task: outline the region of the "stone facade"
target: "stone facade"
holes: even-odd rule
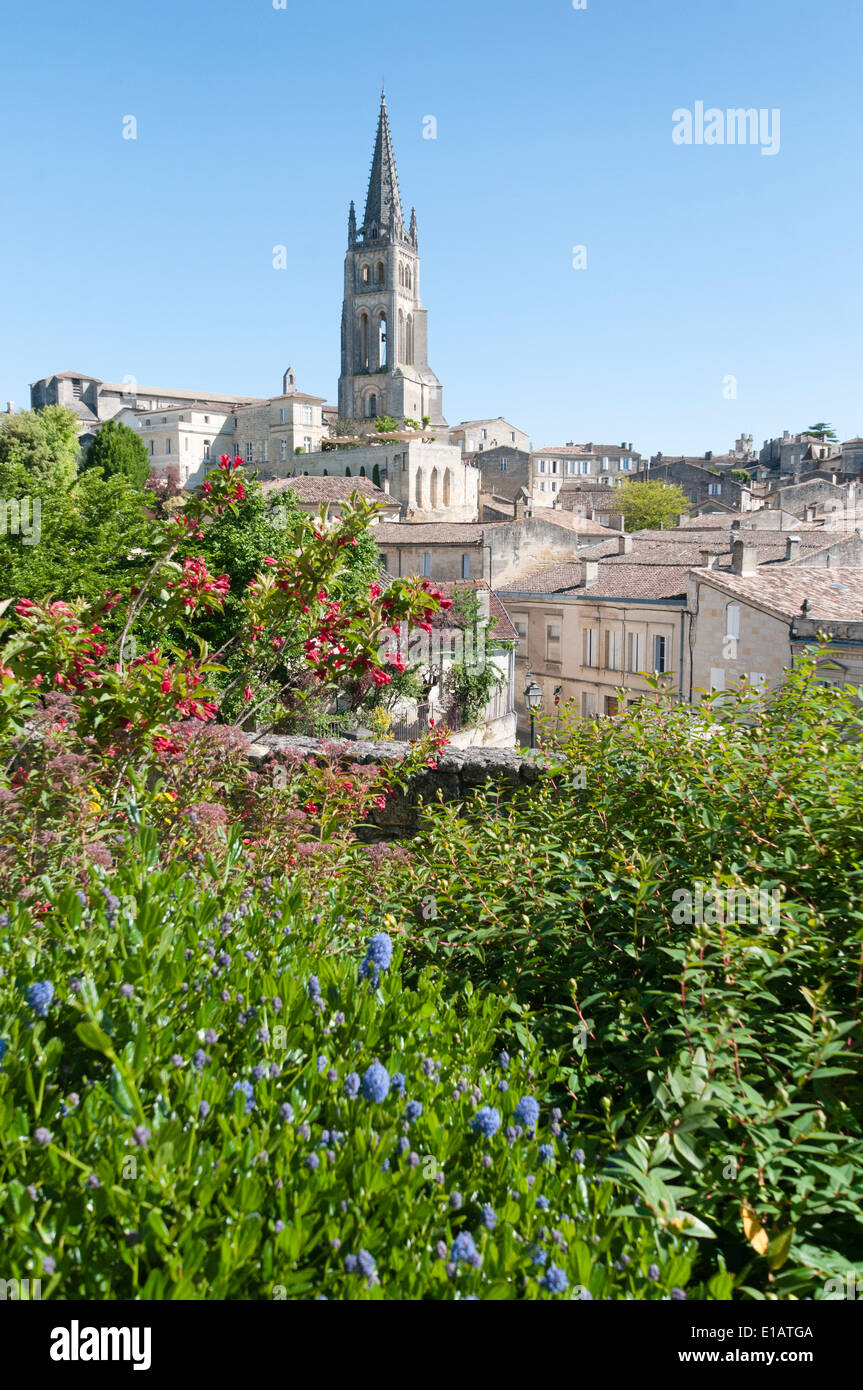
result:
[[[387,415],[397,419],[411,418],[420,423],[427,417],[433,426],[444,426],[441,384],[427,362],[427,313],[420,300],[417,226],[415,212],[405,229],[385,99],[383,95],[363,224],[358,229],[353,202],[350,210],[344,278],[339,414],[344,418],[364,419]]]
[[[572,561],[579,550],[581,539],[577,532],[535,516],[528,516],[518,521],[482,524],[422,526],[403,523],[378,527],[377,538],[387,571],[393,575],[420,574],[438,580],[485,578],[494,590],[515,583],[522,575],[546,565]],[[597,538],[592,534],[583,539],[593,541]]]
[[[590,480],[612,486],[636,474],[641,467],[641,455],[628,444],[617,446],[588,444],[581,445],[549,446],[533,451],[530,456],[530,471],[529,492],[532,501],[539,505],[552,505],[565,480]]]
[[[523,453],[529,452],[529,441],[527,435],[500,416],[492,419],[465,421],[449,428],[450,442],[462,449],[463,453],[470,455],[501,449],[513,450]]]
[[[392,499],[400,505],[402,515],[406,520],[428,522],[474,522],[479,514],[479,475],[476,469],[464,463],[460,451],[445,443],[425,442],[419,437],[415,440],[376,444],[363,448],[321,451],[300,455],[286,461],[270,460],[267,477],[275,478],[306,473],[312,476],[347,476],[371,478],[376,466],[382,486],[387,487]]]
[[[701,505],[714,501],[739,512],[748,512],[752,506],[752,493],[749,487],[723,473],[713,472],[709,463],[696,463],[683,459],[656,459],[650,467],[637,475],[637,481],[659,481],[681,487],[691,505]]]

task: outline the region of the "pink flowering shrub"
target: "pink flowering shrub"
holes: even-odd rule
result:
[[[180,852],[207,859],[238,833],[248,853],[269,867],[297,863],[300,847],[346,840],[373,808],[384,807],[397,779],[392,770],[346,768],[343,748],[330,747],[307,761],[276,758],[258,772],[249,765],[247,729],[267,727],[301,704],[312,687],[324,699],[344,691],[357,700],[404,668],[399,655],[385,655],[389,633],[427,623],[445,599],[425,582],[398,580],[387,591],[372,583],[362,604],[339,597],[348,552],[367,530],[372,508],[361,500],[334,523],[300,513],[292,517],[289,554],[269,558],[242,593],[232,596],[239,616],[234,634],[215,652],[201,636],[199,624],[222,611],[232,589],[229,575],[211,573],[203,556],[185,553],[219,517],[236,515],[249,497],[239,460],[225,456],[175,517],[159,520],[150,573],[127,593],[107,591],[95,606],[80,600],[7,600],[0,608],[0,799],[4,819],[0,842],[0,878],[19,888],[62,864],[83,875],[113,865],[113,850],[144,818],[156,821],[165,855]],[[409,765],[427,763],[442,741],[436,736],[415,748]]]

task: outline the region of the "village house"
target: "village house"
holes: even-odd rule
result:
[[[328,516],[336,518],[341,516],[345,507],[354,497],[359,497],[381,509],[371,517],[371,525],[376,528],[382,521],[391,522],[398,521],[400,510],[398,503],[392,501],[388,493],[366,478],[316,477],[303,475],[294,478],[263,481],[261,487],[266,497],[277,502],[280,496],[290,491],[301,509],[309,514],[317,514],[323,504],[327,506]]]
[[[741,555],[731,572],[701,566],[691,571],[688,586],[689,636],[691,650],[689,703],[745,682],[753,686],[775,687],[806,652],[818,643],[820,633],[827,641],[825,660],[819,675],[825,682],[863,684],[863,569],[859,565],[824,568],[787,562],[754,567]]]
[[[533,451],[530,456],[530,474],[529,489],[530,499],[539,505],[551,505],[565,478],[591,478],[610,486],[637,473],[641,467],[641,455],[626,443],[617,446],[588,444],[581,445],[570,444],[544,447]]]
[[[496,590],[540,565],[572,561],[583,542],[591,543],[606,531],[593,522],[575,522],[574,526],[561,525],[559,518],[548,519],[536,514],[523,514],[517,520],[486,523],[452,523],[424,524],[411,522],[381,523],[376,533],[385,569],[395,576],[415,574],[441,581],[484,579]]]

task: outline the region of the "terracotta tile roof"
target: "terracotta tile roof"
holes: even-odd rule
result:
[[[593,519],[587,519],[579,516],[574,512],[553,508],[534,508],[532,514],[534,519],[546,521],[582,535],[606,537],[613,533],[613,528],[604,525]]]
[[[518,641],[518,633],[497,593],[489,588],[487,581],[476,579],[467,581],[442,582],[432,581],[433,587],[441,591],[445,597],[452,597],[455,590],[473,587],[477,591],[489,592],[489,615],[494,620],[489,633],[497,640]],[[442,628],[453,628],[461,626],[456,612],[452,608],[438,612],[432,626]]]
[[[502,595],[519,594],[548,594],[561,593],[580,596],[588,600],[595,598],[622,598],[666,599],[686,595],[689,565],[646,565],[633,562],[632,555],[620,556],[620,563],[609,563],[607,559],[600,563],[597,580],[585,589],[581,582],[582,567],[580,562],[552,567],[514,581],[511,587],[501,589]],[[585,558],[591,558],[586,551]]]
[[[347,500],[356,493],[370,501],[385,502],[395,507],[397,503],[369,479],[360,477],[354,478],[329,476],[323,477],[302,475],[292,478],[280,478],[263,481],[261,485],[263,491],[268,494],[281,492],[289,488],[297,494],[298,500],[309,503],[319,503]]]
[[[849,567],[825,568],[782,564],[759,570],[755,576],[742,576],[698,568],[693,569],[692,575],[729,595],[753,603],[781,617],[790,618],[801,615],[803,600],[809,600],[809,619],[842,622],[863,620],[863,570]]]
[[[511,523],[423,523],[401,522],[393,523],[381,522],[375,530],[376,539],[380,545],[421,545],[460,544],[472,545],[481,543],[483,531],[497,525]]]

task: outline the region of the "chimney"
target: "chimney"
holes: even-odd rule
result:
[[[633,448],[632,442],[629,442],[627,446],[627,452],[632,452],[632,448]]]
[[[795,561],[799,558],[800,546],[800,539],[799,535],[794,534],[788,536],[786,542],[786,552],[785,557],[786,561]]]
[[[755,576],[757,569],[757,548],[752,545],[748,545],[738,537],[732,541],[732,570],[734,574],[743,577]]]
[[[14,414],[14,401],[7,401],[6,412],[10,416]]]
[[[741,527],[741,523],[739,519],[734,519],[731,524],[731,531],[735,533],[739,531]]]
[[[628,554],[632,552],[633,546],[632,535],[623,534],[618,537],[618,554]]]
[[[804,508],[804,518],[803,516],[804,523],[810,523],[815,521],[816,517],[816,509],[815,505],[809,505]]]
[[[594,584],[598,581],[598,562],[594,560],[582,560],[581,565],[581,582],[583,587],[587,588]]]

